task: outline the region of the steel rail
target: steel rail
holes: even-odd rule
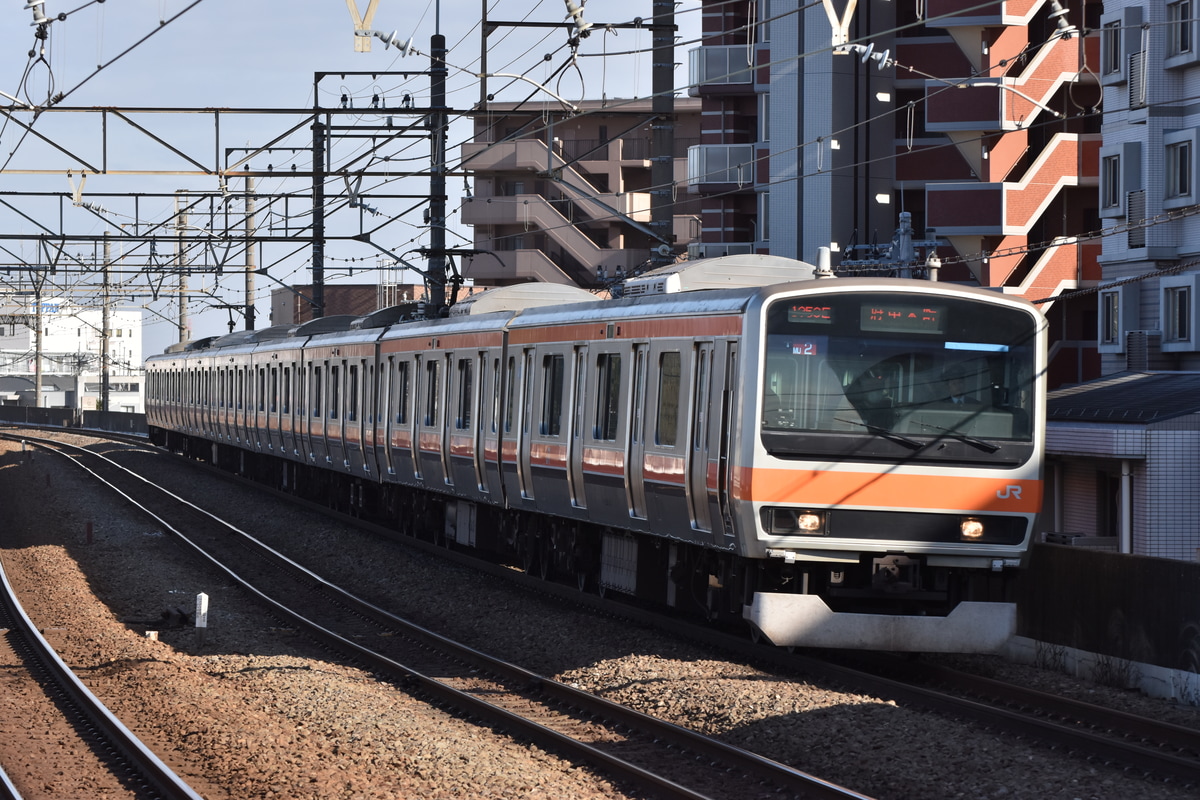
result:
[[[109,464],[175,501],[229,529],[263,556],[334,597],[336,601],[369,618],[402,629],[408,634],[471,662],[547,696],[564,706],[576,708],[627,727],[649,732],[658,741],[669,742],[755,776],[765,776],[797,798],[870,800],[869,797],[742,749],[563,684],[448,639],[354,596],[208,511],[172,493],[100,453],[57,440],[23,436],[23,440],[65,456],[64,450],[75,450]],[[330,630],[263,592],[137,499],[75,458],[69,459],[157,522],[166,531],[285,620],[304,628],[312,637],[328,647],[346,653],[372,669],[391,676],[429,696],[540,745],[583,758],[614,775],[646,787],[658,796],[705,800],[708,794],[676,783],[606,751],[511,712],[481,698],[455,688]]]
[[[62,660],[38,630],[21,605],[2,565],[0,565],[0,599],[13,618],[19,633],[30,645],[35,657],[70,700],[120,753],[162,797],[171,800],[202,800],[201,796],[194,791],[143,743],[98,699]],[[10,785],[6,774],[0,783],[6,787]]]

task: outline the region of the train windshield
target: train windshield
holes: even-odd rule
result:
[[[767,312],[761,429],[764,446],[780,457],[834,456],[855,460],[965,461],[1000,464],[1020,464],[1032,455],[1036,320],[1016,309],[967,299],[892,293],[836,294],[775,301]]]

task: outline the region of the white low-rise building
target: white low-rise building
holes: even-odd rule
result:
[[[82,411],[103,409],[106,384],[109,411],[140,413],[144,411],[143,396],[142,313],[137,309],[109,309],[107,338],[105,336],[102,309],[80,306],[63,299],[42,299],[40,309],[34,301],[11,299],[0,304],[0,378],[6,378],[0,404],[71,408]],[[35,382],[39,349],[42,380],[40,390]],[[36,332],[40,324],[42,334],[40,344]]]

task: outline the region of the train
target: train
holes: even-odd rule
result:
[[[626,280],[619,298],[604,298],[575,287],[525,283],[481,291],[431,320],[407,304],[360,317],[336,316],[177,344],[147,360],[146,412],[150,438],[156,444],[413,535],[490,554],[540,576],[675,609],[711,621],[748,625],[752,634],[780,646],[931,652],[995,652],[1015,633],[1018,583],[1042,502],[1045,417],[1046,320],[1033,305],[999,291],[911,278],[834,277],[806,262],[763,254],[685,261]]]

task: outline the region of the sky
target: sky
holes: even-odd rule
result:
[[[355,52],[354,22],[346,0],[47,0],[32,11],[11,0],[0,11],[0,92],[36,106],[61,93],[57,107],[299,109],[313,107],[314,72],[329,74],[318,85],[321,106],[339,106],[343,93],[368,122],[370,97],[380,93],[386,106],[405,94],[428,98],[427,76],[340,76],[340,72],[386,72],[427,70],[430,36],[439,30],[448,45],[447,106],[466,110],[479,100],[480,18],[484,1],[491,21],[564,22],[568,11],[563,0],[379,0],[369,27],[414,42],[410,56],[374,38],[369,52]],[[218,159],[217,147],[254,149],[275,141],[301,118],[281,115],[235,115],[147,114],[130,117],[145,133],[110,115],[18,112],[0,120],[0,235],[62,230],[95,237],[110,229],[142,230],[173,217],[173,192],[212,192],[221,188],[214,175],[123,175],[114,173],[189,170]],[[488,38],[488,72],[519,73],[568,100],[647,96],[650,92],[650,32],[598,29],[605,23],[624,23],[653,14],[652,0],[594,0],[583,6],[583,19],[597,27],[580,43],[577,67],[555,76],[568,54],[566,29],[501,26]],[[121,307],[145,306],[144,351],[153,354],[177,339],[174,282],[145,267],[167,259],[143,243],[140,250],[112,254],[130,267],[114,274]],[[188,278],[191,338],[221,334],[244,325],[239,314],[225,307],[245,303],[243,275],[206,272]],[[256,328],[269,325],[269,293],[280,283],[308,283],[311,250],[265,246],[258,262],[271,274],[256,281]],[[401,200],[371,200],[364,185],[365,202],[386,217],[409,212],[372,238],[389,252],[402,253],[429,243],[420,208]],[[335,242],[325,249],[327,282],[375,283],[382,252],[360,243]],[[700,25],[699,0],[679,4],[676,85],[686,85],[686,51],[696,46]],[[290,163],[307,169],[312,133],[305,127],[275,143],[295,148],[250,160],[256,169],[266,160],[285,174]],[[30,240],[0,240],[0,263],[46,265],[55,257]],[[66,270],[49,276],[42,292],[68,294],[84,302],[98,292]],[[538,91],[529,82],[489,80],[496,101],[519,101]],[[298,205],[258,217],[258,226],[299,224],[311,210]],[[258,191],[309,193],[312,181],[260,179]],[[427,167],[429,145],[409,143],[394,153],[399,173],[406,159]],[[66,245],[64,257],[83,265],[100,259],[100,244]],[[29,290],[30,271],[0,271],[0,290]],[[197,259],[208,265],[242,262],[245,258],[214,246]],[[387,191],[419,193],[429,185],[425,178],[392,182]],[[375,215],[360,211],[331,224],[373,226]],[[450,158],[467,133],[460,123],[449,130]],[[45,41],[35,39],[34,13],[50,18]],[[450,245],[468,245],[469,231],[451,224]],[[83,163],[104,168],[111,174],[79,175]],[[462,188],[454,180],[449,187],[451,209]],[[326,194],[344,193],[343,183],[327,182]],[[342,143],[342,157],[354,157],[353,143]],[[371,0],[350,0],[365,15]],[[150,192],[162,196],[129,199]]]

